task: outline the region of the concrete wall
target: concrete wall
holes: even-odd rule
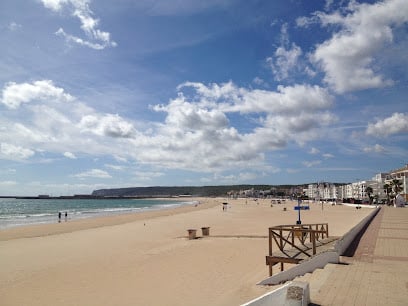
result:
[[[380,209],[381,208],[377,208],[372,212],[358,224],[354,227],[335,243],[334,247],[334,251],[336,251],[340,256],[344,254],[344,253],[358,234],[359,234],[364,227],[370,223],[372,219],[376,216]]]

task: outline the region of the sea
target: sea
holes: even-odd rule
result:
[[[32,199],[10,198],[0,198],[0,230],[15,227],[37,224],[53,223],[59,221],[59,211],[62,215],[61,221],[65,221],[65,211],[67,214],[67,221],[72,220],[87,218],[148,211],[174,208],[186,205],[195,205],[196,202],[185,198],[175,199],[78,199]]]

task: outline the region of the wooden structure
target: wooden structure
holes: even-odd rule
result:
[[[318,247],[326,244],[336,239],[329,239],[328,227],[328,223],[321,223],[319,224],[285,225],[281,225],[269,228],[269,254],[266,258],[266,263],[269,267],[269,276],[273,275],[272,267],[277,263],[281,263],[281,271],[284,271],[284,263],[292,263],[297,264],[303,260],[311,257],[316,254]],[[278,248],[274,253],[273,246],[274,241]]]

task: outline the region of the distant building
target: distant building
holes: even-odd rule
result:
[[[310,184],[309,184],[307,189],[305,190],[306,194],[309,198],[309,199],[320,200],[336,200],[338,197],[338,190],[334,184],[326,182],[320,182],[322,183]]]

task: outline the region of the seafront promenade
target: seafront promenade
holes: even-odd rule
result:
[[[383,207],[362,235],[358,245],[345,256],[341,256],[341,264],[336,265],[332,264],[327,265],[323,270],[317,270],[312,274],[297,279],[309,282],[310,290],[311,305],[408,305],[408,208]]]

